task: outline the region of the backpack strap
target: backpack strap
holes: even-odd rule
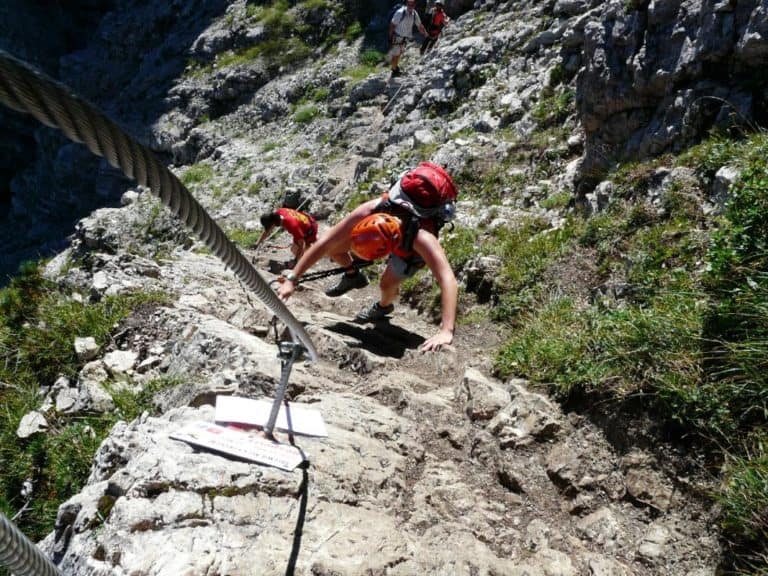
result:
[[[428,218],[421,218],[403,206],[394,202],[387,198],[378,204],[374,210],[377,212],[384,212],[395,216],[401,220],[403,233],[403,240],[401,244],[405,251],[410,252],[413,250],[413,244],[419,231],[422,227],[422,221],[427,220],[433,222],[435,236],[437,237],[444,224],[441,219],[432,217]]]

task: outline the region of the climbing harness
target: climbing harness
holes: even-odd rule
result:
[[[282,320],[289,329],[294,340],[303,343],[311,360],[317,360],[317,351],[304,328],[272,290],[254,267],[172,172],[155,157],[150,150],[125,133],[117,124],[96,108],[75,95],[67,88],[6,53],[0,49],[0,102],[17,111],[30,114],[47,126],[60,129],[69,139],[86,145],[91,152],[103,157],[113,166],[122,170],[127,176],[148,187],[155,196],[202,241],[247,286],[251,289],[268,308]]]
[[[7,567],[17,576],[61,576],[61,572],[43,553],[40,549],[25,536],[5,515],[0,512],[0,567]]]

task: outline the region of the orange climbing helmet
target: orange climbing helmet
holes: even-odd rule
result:
[[[362,259],[372,261],[386,256],[393,252],[400,244],[402,240],[401,223],[399,219],[389,214],[383,213],[374,213],[364,218],[354,226],[351,232],[351,249],[353,253]]]

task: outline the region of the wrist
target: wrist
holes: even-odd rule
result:
[[[294,285],[298,283],[298,277],[294,272],[289,270],[289,271],[284,272],[282,275],[285,280],[290,282],[294,284]]]

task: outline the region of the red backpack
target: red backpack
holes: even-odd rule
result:
[[[403,220],[404,236],[402,246],[405,251],[410,251],[419,228],[423,227],[437,236],[441,228],[452,219],[455,212],[454,203],[457,197],[457,189],[452,179],[442,166],[429,162],[422,162],[415,168],[405,173],[390,189],[384,202],[377,209],[397,216]]]
[[[418,217],[424,219],[449,220],[453,215],[454,209],[453,205],[457,197],[457,190],[452,179],[443,167],[430,162],[421,162],[417,167],[405,173],[395,185],[390,189],[389,200],[406,209]]]

